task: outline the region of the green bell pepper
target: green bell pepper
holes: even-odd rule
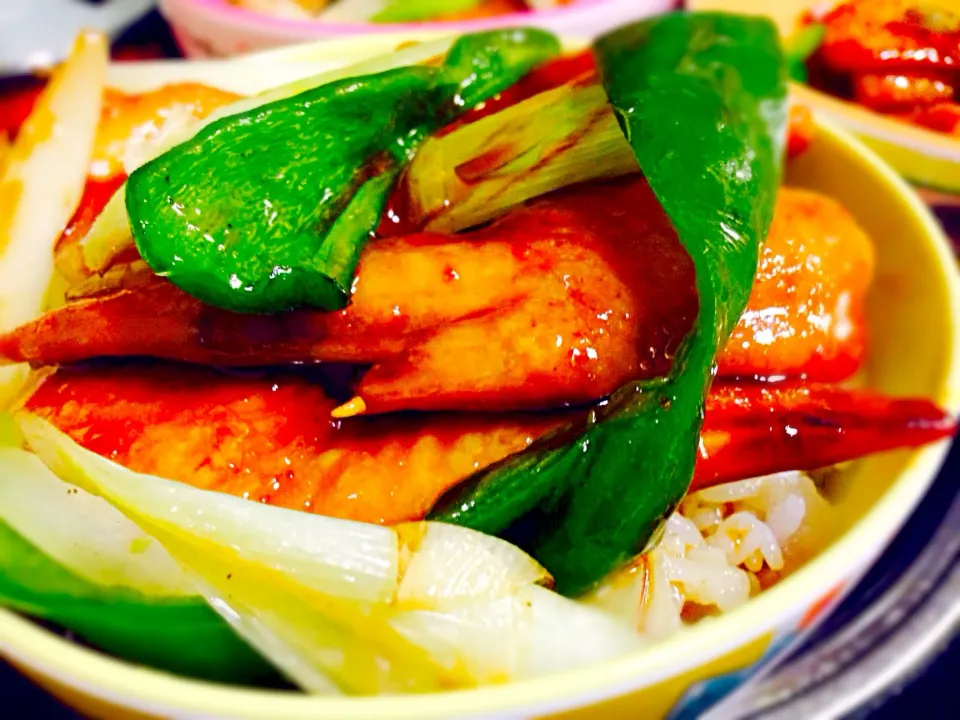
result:
[[[559,42],[553,35],[536,29],[507,29],[459,37],[439,67],[409,66],[334,82],[209,124],[194,137],[134,171],[127,181],[126,208],[136,245],[145,262],[157,273],[205,303],[240,312],[274,312],[304,305],[333,310],[346,306],[360,253],[377,225],[394,181],[427,135],[485,99],[509,87],[531,69],[559,53]]]
[[[764,19],[715,13],[673,13],[623,28],[598,40],[594,47],[607,95],[642,170],[695,264],[700,312],[667,377],[628,384],[589,412],[586,418],[534,443],[530,448],[477,475],[442,498],[429,517],[500,535],[520,544],[553,574],[558,591],[568,595],[580,594],[646,549],[687,491],[694,470],[705,399],[715,371],[715,357],[744,310],[751,290],[760,246],[770,226],[782,173],[787,119],[786,67],[776,26]]]

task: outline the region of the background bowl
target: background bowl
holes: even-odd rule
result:
[[[736,686],[803,631],[861,577],[924,495],[942,463],[948,442],[869,458],[845,471],[841,499],[844,522],[834,543],[797,572],[738,610],[689,628],[647,650],[576,671],[503,686],[443,694],[360,699],[311,697],[294,693],[234,688],[183,679],[116,660],[75,644],[14,613],[0,610],[0,652],[15,666],[69,704],[88,715],[101,718],[220,717],[280,720],[327,718],[383,718],[552,717],[565,720],[632,716],[690,718],[720,690]],[[954,412],[960,411],[960,281],[946,240],[926,208],[895,173],[864,146],[828,121],[818,120],[818,134],[808,153],[790,163],[788,182],[832,195],[845,204],[872,236],[877,248],[877,279],[868,304],[871,351],[866,374],[867,384],[893,394],[929,396]],[[139,91],[177,79],[197,79],[230,89],[250,91],[385,52],[414,37],[407,34],[328,42],[235,61],[245,67],[224,79],[221,63],[145,63],[113,66],[111,85]]]
[[[804,85],[797,85],[792,89],[797,99],[856,135],[909,181],[931,192],[926,195],[932,204],[960,205],[960,139],[890,118],[848,101],[834,97]],[[717,10],[764,15],[774,20],[786,38],[796,30],[800,15],[807,10],[828,8],[840,4],[838,0],[731,0],[687,0],[686,7],[698,10]],[[939,0],[947,5],[950,0]]]
[[[230,5],[224,0],[160,0],[160,7],[187,57],[227,57],[241,53],[321,39],[330,39],[361,35],[439,31],[458,33],[518,25],[534,25],[568,36],[591,37],[631,20],[663,12],[679,5],[675,0],[575,0],[566,8],[539,12],[515,13],[481,20],[408,24],[330,23],[284,19],[254,12]]]

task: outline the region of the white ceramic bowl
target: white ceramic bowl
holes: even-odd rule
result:
[[[739,684],[806,628],[866,571],[920,501],[941,466],[948,444],[944,442],[918,449],[873,456],[845,471],[842,501],[844,524],[834,542],[802,568],[740,609],[691,627],[646,650],[583,669],[511,684],[467,691],[398,697],[330,698],[223,686],[188,680],[126,663],[77,645],[12,612],[0,610],[0,652],[10,662],[79,711],[96,718],[243,718],[253,720],[405,719],[550,717],[565,720],[629,717],[691,717],[719,693]],[[924,204],[886,164],[851,136],[821,118],[811,150],[789,164],[788,183],[829,194],[842,202],[873,237],[877,252],[877,277],[869,301],[870,356],[866,368],[866,384],[891,394],[928,396],[954,413],[960,411],[960,282],[947,241]],[[336,41],[239,60],[247,67],[228,89],[249,91],[387,52],[413,36],[382,36]],[[134,92],[175,80],[212,81],[211,64],[170,62],[114,65],[110,84]]]

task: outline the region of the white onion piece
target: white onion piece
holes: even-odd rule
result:
[[[464,603],[448,607],[442,612],[427,610],[413,610],[398,614],[391,619],[391,626],[411,643],[423,648],[446,669],[453,671],[458,668],[465,672],[479,685],[518,679],[523,661],[522,654],[533,623],[533,610],[516,595],[474,603]]]
[[[21,415],[19,424],[32,450],[60,478],[104,498],[148,532],[166,543],[166,536],[188,538],[195,552],[219,558],[223,562],[256,565],[294,579],[298,585],[332,595],[367,601],[387,601],[393,597],[398,575],[398,546],[396,533],[389,528],[313,515],[259,504],[221,493],[197,489],[182,483],[138,474],[82,448],[47,422],[29,415]]]
[[[129,224],[125,203],[125,184],[114,193],[79,244],[83,254],[84,264],[92,271],[101,272],[107,269],[118,255],[134,243]]]
[[[104,498],[161,543],[172,556],[204,582],[200,587],[209,605],[292,680],[311,692],[328,692],[327,677],[353,693],[371,693],[437,690],[465,679],[440,669],[423,650],[410,644],[386,624],[397,580],[398,536],[392,529],[277,508],[136,473],[86,451],[42,419],[22,414],[19,424],[32,450],[60,477]]]
[[[8,447],[21,448],[24,443],[23,437],[16,420],[10,413],[4,412],[0,412],[0,447]]]
[[[206,600],[249,642],[303,688],[313,692],[332,692],[336,687],[353,693],[424,692],[527,677],[596,661],[639,647],[640,637],[619,622],[594,609],[561,597],[535,584],[549,580],[538,564],[505,542],[457,527],[430,523],[410,523],[391,529],[275,508],[131,472],[85,450],[43,420],[21,414],[20,426],[31,448],[61,478],[102,496],[147,532],[195,576]]]
[[[521,591],[520,598],[532,608],[533,621],[519,677],[529,677],[576,668],[604,661],[641,648],[644,642],[640,636],[615,619],[596,609],[573,601],[537,586],[528,586]]]
[[[550,574],[531,557],[515,546],[500,539],[471,530],[442,523],[416,523],[397,527],[401,538],[420,535],[411,548],[413,554],[406,568],[397,593],[397,602],[400,607],[411,609],[422,608],[441,609],[465,600],[494,599],[514,594],[523,586],[551,582]]]
[[[98,33],[79,34],[68,60],[56,72],[21,129],[7,158],[0,186],[0,331],[8,330],[33,319],[42,312],[46,294],[54,274],[53,246],[77,207],[83,192],[99,117],[108,58],[106,37]],[[0,407],[6,406],[20,391],[30,372],[24,365],[0,368]]]
[[[643,645],[640,636],[622,623],[598,610],[563,597],[537,585],[527,585],[512,595],[484,602],[465,602],[448,608],[442,612],[419,610],[398,614],[390,623],[409,640],[426,649],[449,668],[464,668],[479,684],[518,680],[575,668],[602,661],[639,649]]]
[[[630,565],[609,575],[593,590],[580,600],[585,603],[602,611],[635,629],[639,628],[641,624],[644,604],[650,581],[650,560],[652,555],[648,554],[637,559]]]
[[[77,575],[99,585],[129,588],[153,596],[196,596],[198,592],[189,577],[156,540],[147,535],[107,502],[59,479],[34,455],[20,448],[0,447],[0,518],[38,549]]]
[[[172,139],[185,132],[196,120],[192,110],[187,105],[175,105],[166,111],[161,122],[155,127],[143,126],[137,128],[131,136],[127,138],[121,158],[124,173],[128,175],[138,168],[156,157],[156,146],[168,146]]]
[[[196,585],[221,617],[226,620],[236,633],[265,658],[269,658],[282,673],[301,688],[313,694],[340,694],[341,690],[335,681],[320,668],[330,665],[331,658],[323,656],[328,653],[338,653],[335,647],[331,650],[329,645],[317,643],[316,633],[329,627],[324,623],[310,625],[308,634],[289,622],[289,618],[277,618],[266,610],[260,611],[244,606],[235,600],[228,604],[217,589],[195,574]]]
[[[259,564],[215,557],[197,548],[192,539],[161,532],[158,537],[174,556],[184,559],[198,578],[197,585],[213,609],[232,626],[234,630],[290,679],[307,692],[323,694],[344,690],[356,694],[374,694],[409,691],[422,692],[438,690],[455,682],[453,674],[442,669],[422,649],[407,642],[385,623],[389,606],[383,603],[365,603],[324,594],[304,587],[288,575]]]
[[[412,206],[416,211],[410,222],[425,223],[427,230],[445,233],[457,232],[494,219],[528,200],[572,184],[638,172],[637,161],[600,84],[568,84],[536,95],[492,115],[467,124],[445,135],[429,137],[419,148],[405,176]],[[544,126],[538,119],[549,116],[551,122]]]
[[[655,551],[647,556],[647,566],[648,572],[646,589],[642,597],[639,628],[645,636],[655,641],[662,639],[680,630],[683,626],[681,614],[683,599],[672,584],[667,573],[666,553]]]

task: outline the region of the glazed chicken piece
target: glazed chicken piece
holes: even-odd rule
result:
[[[875,260],[871,240],[843,206],[826,196],[799,189],[783,188],[780,192],[771,229],[761,252],[757,274],[747,308],[719,358],[719,375],[724,376],[804,376],[819,381],[840,381],[854,374],[863,360],[866,344],[865,298],[873,279]]]
[[[859,104],[880,112],[897,113],[907,112],[918,105],[924,106],[951,101],[955,96],[955,84],[952,76],[945,73],[905,74],[874,74],[866,73],[855,76],[853,80],[853,99]]]
[[[443,490],[476,470],[526,447],[539,434],[561,422],[548,416],[507,419],[502,417],[388,418],[345,424],[328,417],[335,404],[320,386],[294,376],[281,374],[270,378],[230,376],[199,368],[154,365],[149,367],[113,368],[102,371],[60,371],[44,382],[25,408],[49,420],[87,448],[136,471],[151,474],[269,504],[343,518],[386,524],[421,518]]]
[[[248,366],[312,360],[373,364],[359,386],[371,412],[404,409],[511,409],[588,402],[617,388],[626,378],[659,374],[669,368],[667,353],[688,329],[696,310],[692,265],[680,246],[657,201],[642,180],[585,188],[517,210],[490,228],[458,237],[425,234],[380,240],[370,246],[361,260],[350,305],[341,312],[302,311],[265,316],[235,314],[206,306],[158,279],[146,287],[68,305],[0,340],[0,355],[46,365],[100,356],[147,356],[221,365]]]
[[[852,0],[839,5],[824,15],[821,21],[826,28],[823,43],[813,58],[811,79],[814,85],[851,99],[863,106],[941,132],[956,132],[956,123],[949,120],[960,111],[958,92],[960,85],[960,12],[944,2],[921,3],[916,0]]]
[[[424,292],[445,282],[453,294],[439,293],[435,326],[410,337],[399,354],[377,359],[356,390],[368,412],[386,412],[403,409],[508,409],[550,407],[585,403],[607,394],[632,377],[650,377],[667,372],[673,354],[697,314],[692,264],[679,244],[660,205],[642,179],[584,187],[533,203],[529,208],[516,210],[491,228],[459,237],[444,238],[441,247],[455,253],[444,267],[404,275],[426,281]],[[504,268],[501,297],[457,318],[450,317],[451,305],[477,293],[457,286],[461,279],[488,273],[499,265]],[[337,359],[370,362],[363,342],[356,343],[362,357]],[[364,291],[364,265],[360,267],[355,298]],[[489,275],[479,281],[488,291],[498,283]],[[372,277],[397,277],[389,272]],[[405,250],[397,258],[404,263]],[[480,253],[495,255],[485,260]]]
[[[367,522],[392,523],[422,518],[445,491],[487,465],[524,449],[539,436],[573,418],[573,414],[479,414],[407,415],[334,421],[328,415],[335,404],[317,384],[291,374],[226,375],[202,368],[152,364],[82,370],[60,370],[45,381],[25,405],[27,410],[53,423],[82,445],[133,470],[277,506]],[[954,422],[928,400],[897,400],[815,384],[718,385],[709,397],[693,489],[778,471],[816,468],[892,448],[919,445],[953,433]]]
[[[628,380],[663,374],[696,313],[693,268],[649,187],[640,179],[573,189],[513,212],[490,228],[453,237],[425,234],[375,241],[362,257],[350,306],[341,312],[298,311],[270,316],[241,315],[206,306],[160,279],[147,276],[144,284],[109,295],[72,303],[0,337],[0,357],[42,365],[69,363],[100,356],[145,356],[224,366],[251,366],[317,360],[373,365],[355,390],[369,413],[414,409],[529,409],[588,402],[607,394]],[[857,368],[863,352],[862,303],[873,265],[869,241],[850,215],[833,200],[804,191],[783,188],[748,310],[721,358],[721,372],[732,376],[805,374],[811,379],[846,377]]]
[[[909,118],[912,122],[935,131],[960,137],[960,103],[952,102],[948,103],[940,103],[916,110]]]
[[[920,72],[955,68],[960,61],[960,15],[945,2],[922,3],[915,0],[852,0],[840,4],[824,15],[821,21],[825,26],[825,35],[819,52],[824,61],[834,70],[845,72],[912,71]]]

